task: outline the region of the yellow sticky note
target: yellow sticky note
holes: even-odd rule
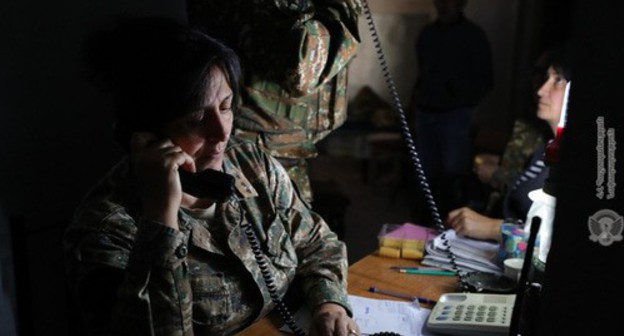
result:
[[[401,253],[400,249],[389,247],[383,247],[383,246],[379,248],[379,255],[381,256],[393,258],[400,258],[401,254]]]

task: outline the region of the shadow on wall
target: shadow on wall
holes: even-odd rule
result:
[[[1,319],[12,319],[6,322],[0,321],[0,335],[17,335],[24,336],[48,334],[75,336],[84,335],[80,316],[78,311],[71,300],[65,273],[64,260],[62,248],[62,238],[67,222],[61,222],[31,230],[27,230],[23,218],[13,217],[9,219],[10,226],[6,228],[10,234],[11,244],[2,245],[3,256],[7,253],[11,255],[9,262],[3,265],[3,281],[5,281],[4,270],[8,268],[7,277],[9,282],[13,281],[14,285],[11,297],[15,300],[11,306],[13,318],[4,314],[0,314]],[[36,311],[44,305],[51,310],[42,316],[36,315]],[[6,334],[4,328],[11,328],[12,322],[17,333],[11,334],[9,329]],[[42,328],[51,332],[42,333]],[[12,264],[12,269],[4,266]]]
[[[9,222],[2,211],[0,211],[0,335],[13,336],[17,335],[16,313],[17,309],[16,282],[14,267],[13,250],[11,242],[11,230],[9,226]]]
[[[66,304],[64,269],[60,243],[63,225],[87,190],[111,167],[121,154],[112,140],[112,113],[108,98],[88,82],[81,53],[82,41],[93,29],[111,22],[119,15],[160,15],[185,18],[184,1],[127,1],[123,0],[95,1],[68,0],[63,2],[6,0],[0,2],[0,20],[4,26],[0,33],[3,46],[0,58],[0,156],[5,164],[0,165],[0,205],[11,220],[14,229],[12,243],[16,251],[16,276],[25,276],[16,283],[18,319],[27,322],[19,335],[67,335],[69,327]],[[2,285],[7,277],[3,272]],[[0,321],[0,329],[7,325]]]

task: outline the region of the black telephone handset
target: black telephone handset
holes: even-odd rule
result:
[[[225,199],[234,193],[235,180],[233,176],[213,169],[207,169],[201,172],[193,173],[180,169],[179,172],[182,189],[184,192],[199,198],[209,197],[221,201]]]
[[[182,169],[178,169],[182,190],[186,193],[199,198],[204,198],[209,197],[218,201],[222,201],[234,193],[235,189],[235,180],[233,176],[213,169],[208,169],[194,173],[186,171]],[[152,134],[158,139],[168,139],[165,135],[159,132],[150,132]]]

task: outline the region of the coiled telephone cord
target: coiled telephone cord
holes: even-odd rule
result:
[[[261,271],[262,276],[264,280],[272,300],[276,305],[278,311],[284,321],[295,335],[300,336],[305,336],[307,335],[297,324],[293,316],[287,306],[279,297],[275,283],[275,281],[271,273],[258,239],[250,223],[243,220],[244,216],[244,212],[241,207],[241,221],[240,225],[244,232],[249,242],[252,252]],[[401,336],[400,334],[392,332],[380,332],[370,335],[372,336]]]
[[[245,233],[249,242],[255,259],[259,267],[270,296],[283,320],[295,335],[300,336],[305,336],[306,334],[296,323],[295,319],[286,305],[279,296],[275,281],[270,269],[268,263],[260,245],[259,240],[253,230],[251,223],[244,221],[244,213],[241,207],[241,226]]]
[[[444,226],[417,152],[407,119],[403,108],[393,79],[390,73],[377,31],[367,1],[363,0],[363,9],[372,38],[385,81],[393,100],[393,104],[399,115],[402,137],[406,145],[420,187],[423,192],[426,203],[436,228],[441,232],[441,238],[448,254],[453,271],[458,275],[461,289],[467,292],[469,287],[465,278],[466,273],[460,270],[457,264],[455,255],[446,236]],[[307,336],[305,332],[297,325],[293,316],[278,294],[275,282],[256,235],[250,223],[242,221],[245,216],[241,207],[241,225],[251,246],[252,252],[259,266],[270,296],[282,318],[294,334],[298,336]],[[375,335],[399,335],[395,333],[379,333]]]
[[[389,70],[386,60],[370,9],[366,0],[362,0],[364,12],[368,27],[370,32],[385,81],[392,97],[394,107],[399,114],[402,137],[408,150],[410,159],[414,169],[417,180],[422,191],[431,216],[436,227],[441,234],[441,238],[448,254],[453,271],[457,274],[460,285],[461,291],[469,291],[469,286],[466,279],[466,273],[459,269],[456,257],[451,249],[449,241],[445,234],[446,229],[444,226],[431,190],[417,152],[407,119],[394,81]]]

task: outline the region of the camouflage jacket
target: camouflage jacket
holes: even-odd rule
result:
[[[301,289],[309,306],[314,307],[324,302],[337,302],[350,310],[346,293],[347,263],[345,246],[329,228],[326,223],[301,200],[282,166],[252,143],[232,138],[229,144],[223,169],[236,178],[236,193],[221,203],[217,203],[213,215],[207,220],[185,209],[179,211],[179,231],[142,219],[129,174],[127,158],[121,161],[90,191],[76,211],[74,219],[64,235],[64,243],[68,272],[76,298],[90,334],[158,335],[233,334],[270,312],[274,306],[244,228],[248,226],[255,232],[262,255],[274,280],[278,295],[282,297],[296,276],[301,280]]]
[[[357,19],[363,7],[359,0],[187,0],[190,23],[203,29],[212,36],[221,39],[236,50],[241,59],[245,75],[241,113],[234,124],[237,134],[254,140],[261,146],[266,147],[274,157],[296,159],[313,157],[318,154],[314,144],[343,124],[347,115],[347,66],[355,55],[359,41]]]
[[[503,193],[515,181],[517,177],[525,168],[535,151],[544,144],[544,138],[541,131],[525,121],[517,119],[514,124],[512,134],[505,148],[500,166],[495,172],[492,178],[492,185]]]

